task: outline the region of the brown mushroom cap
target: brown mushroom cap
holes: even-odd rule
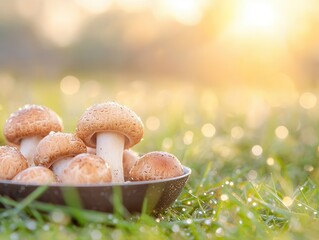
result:
[[[19,146],[21,139],[29,137],[38,136],[45,136],[52,131],[62,131],[63,128],[61,119],[55,112],[48,108],[43,106],[35,105],[25,105],[24,107],[13,113],[10,116],[6,122],[4,128],[4,134],[8,142]]]
[[[17,148],[8,146],[0,146],[0,180],[10,180],[20,172],[28,167],[28,163],[27,161],[19,151]]]
[[[67,133],[56,132],[52,132],[41,140],[36,148],[34,156],[34,161],[35,165],[43,166],[48,168],[56,161],[60,159],[77,155],[81,153],[85,153],[87,150],[86,146],[81,139],[74,135],[75,134]]]
[[[141,120],[135,112],[126,107],[114,102],[106,102],[104,103],[96,104],[87,109],[81,117],[77,125],[76,134],[84,141],[87,146],[92,147],[96,147],[96,133],[109,131],[119,133],[125,136],[125,148],[129,148],[135,145],[142,139],[144,132],[143,128],[143,124]]]
[[[15,176],[12,180],[13,181],[24,183],[38,184],[42,184],[57,183],[58,181],[54,173],[49,169],[44,167],[38,166],[33,166],[35,167],[30,167],[22,171]]]
[[[132,167],[133,167],[135,163],[138,159],[138,154],[132,151],[133,150],[127,150],[127,149],[123,151],[123,167],[124,177],[125,181],[129,181],[130,179],[130,171]]]
[[[166,152],[154,151],[144,155],[139,159],[137,161],[130,171],[130,176],[132,181],[142,181],[153,180],[164,179],[179,176],[183,174],[183,168],[179,160],[175,156],[171,154]]]
[[[95,155],[86,153],[81,153],[83,154],[78,155],[71,160],[60,176],[61,182],[69,184],[79,184],[96,183],[100,183],[111,182],[112,178],[111,171],[108,165],[104,161],[103,159]]]

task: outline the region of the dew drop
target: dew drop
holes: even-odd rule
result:
[[[177,232],[180,230],[179,226],[176,224],[175,223],[172,227],[172,231],[176,233]]]
[[[29,220],[25,222],[25,224],[26,228],[32,231],[36,229],[37,228],[37,224],[36,221],[32,220]]]
[[[186,222],[186,224],[190,225],[191,223],[192,225],[192,219],[187,219]]]
[[[223,237],[224,235],[224,230],[220,227],[216,229],[216,233],[215,231],[217,237]]]

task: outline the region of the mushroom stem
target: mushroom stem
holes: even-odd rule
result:
[[[22,139],[20,145],[20,151],[23,156],[27,159],[29,167],[32,166],[34,166],[33,157],[35,149],[38,144],[42,138],[39,136],[33,136],[35,137],[30,137]]]
[[[96,147],[96,155],[102,158],[105,162],[109,164],[111,170],[112,176],[112,182],[116,182],[119,183],[124,182],[123,165],[123,160],[122,162],[124,147],[125,140],[123,135],[113,132],[103,132],[97,134]]]

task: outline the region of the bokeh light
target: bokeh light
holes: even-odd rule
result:
[[[287,137],[289,133],[289,129],[288,131],[287,127],[283,126],[279,126],[275,129],[275,133],[276,135],[279,139],[283,139],[287,138]]]
[[[160,126],[160,121],[158,117],[154,116],[151,116],[147,118],[146,121],[146,126],[149,130],[154,131],[158,130]]]
[[[315,106],[317,102],[317,98],[313,93],[309,92],[304,92],[306,93],[302,93],[299,99],[299,102],[301,106],[302,107],[306,109],[310,109],[314,107],[315,107]]]
[[[80,88],[80,83],[79,79],[73,76],[67,76],[63,78],[60,83],[60,88],[62,92],[66,95],[72,95],[78,92]]]
[[[259,145],[254,145],[251,150],[252,154],[256,156],[258,156],[262,155],[263,151],[263,148]]]
[[[208,138],[210,138],[214,136],[216,131],[216,130],[213,124],[209,123],[207,123],[203,125],[201,129],[201,131],[203,135],[204,136]]]

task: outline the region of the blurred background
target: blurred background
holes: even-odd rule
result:
[[[279,158],[276,149],[280,149],[281,154],[290,154],[290,149],[297,149],[289,159],[304,168],[306,173],[314,171],[315,162],[308,162],[306,154],[317,156],[318,139],[317,135],[318,115],[317,109],[319,70],[319,1],[315,0],[173,0],[116,0],[72,0],[68,1],[58,0],[0,1],[0,122],[2,127],[9,114],[25,104],[41,104],[50,107],[62,116],[66,131],[74,132],[77,120],[87,106],[101,101],[114,100],[129,106],[141,116],[146,130],[144,141],[137,147],[137,151],[148,151],[156,149],[171,151],[187,159],[200,158],[204,161],[219,157],[223,159],[216,167],[222,168],[227,161],[236,159],[238,151],[245,151],[251,159],[262,158],[266,165],[273,166]],[[312,151],[300,150],[299,143]],[[6,142],[1,135],[1,143]],[[305,160],[298,164],[300,158]]]

